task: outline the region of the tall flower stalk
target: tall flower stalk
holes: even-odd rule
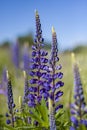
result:
[[[8,97],[8,110],[9,110],[9,113],[10,115],[8,116],[8,114],[5,115],[8,117],[10,116],[10,119],[7,120],[7,124],[10,124],[11,123],[13,128],[14,127],[14,107],[15,107],[14,100],[13,100],[12,84],[11,84],[11,80],[8,73],[8,71],[6,71],[6,75],[7,75],[7,97]],[[11,120],[10,120],[11,119]]]
[[[44,74],[45,74],[43,70],[45,70],[47,66],[46,64],[48,61],[48,59],[44,57],[47,56],[48,53],[43,50],[42,49],[43,44],[44,40],[42,37],[42,33],[40,20],[38,12],[36,10],[35,14],[36,28],[36,35],[34,45],[32,47],[32,61],[31,59],[32,64],[31,65],[31,69],[30,76],[32,76],[32,79],[30,81],[31,86],[29,90],[30,92],[30,94],[28,96],[29,100],[28,105],[32,107],[34,107],[38,102],[39,104],[42,98],[43,88],[43,80],[42,78]]]
[[[54,116],[56,111],[64,106],[60,104],[57,106],[56,105],[56,104],[59,100],[60,98],[63,94],[64,93],[60,90],[58,89],[64,85],[65,84],[61,81],[59,80],[62,79],[63,75],[64,74],[59,71],[59,72],[56,71],[61,69],[61,65],[57,66],[57,62],[59,61],[58,53],[57,42],[57,38],[56,33],[54,29],[54,27],[52,27],[52,43],[51,56],[49,64],[50,62],[50,78],[49,78],[51,86],[49,94],[50,98],[49,101],[50,99],[49,108],[49,114],[50,126],[50,130],[56,130],[55,118]],[[59,79],[58,81],[56,80]]]
[[[84,124],[87,128],[87,120],[85,120],[84,115],[85,115],[87,111],[86,110],[86,105],[84,97],[83,89],[81,80],[79,70],[78,64],[76,63],[74,54],[72,54],[72,56],[74,59],[73,69],[74,79],[74,102],[75,103],[71,104],[71,113],[72,117],[71,115],[71,120],[73,124],[73,128],[72,126],[70,130],[72,130],[74,127],[76,129],[77,128],[81,125],[79,124]]]

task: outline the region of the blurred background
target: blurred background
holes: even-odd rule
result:
[[[0,44],[10,43],[16,39],[20,39],[23,38],[23,41],[27,39],[28,40],[26,37],[34,37],[35,33],[35,24],[34,13],[35,9],[37,9],[40,15],[41,22],[42,26],[43,36],[46,42],[50,43],[52,38],[51,37],[51,27],[54,26],[57,33],[60,50],[71,49],[74,47],[75,47],[78,45],[87,45],[87,16],[86,18],[87,12],[87,1],[85,0],[71,0],[73,1],[67,0],[58,0],[53,1],[47,0],[42,1],[40,0],[37,1],[33,0],[32,1],[26,0],[27,1],[21,0],[21,1],[16,0],[14,1],[10,0],[8,1],[4,0],[0,0]]]
[[[65,84],[64,89],[63,87],[64,95],[62,101],[65,107],[68,107],[69,101],[69,97],[71,94],[71,90],[73,90],[73,75],[71,57],[71,52],[74,52],[76,55],[77,62],[79,62],[80,71],[83,85],[85,92],[85,96],[87,93],[87,41],[87,0],[54,0],[56,1],[48,0],[42,0],[44,1],[38,0],[39,1],[31,0],[7,0],[9,1],[4,0],[0,0],[0,83],[1,81],[0,90],[0,112],[3,113],[7,111],[7,107],[6,103],[7,102],[5,93],[4,92],[6,86],[1,84],[3,83],[4,77],[3,79],[5,69],[8,69],[11,74],[13,87],[15,101],[17,105],[18,103],[18,97],[23,94],[24,83],[22,69],[23,71],[23,50],[25,43],[27,43],[29,48],[30,48],[33,43],[33,39],[34,39],[36,33],[35,30],[35,9],[37,9],[39,13],[40,17],[42,30],[43,34],[43,37],[45,41],[46,49],[48,49],[49,54],[50,56],[50,50],[52,38],[51,29],[53,25],[55,29],[57,34],[59,52],[61,52],[59,55],[60,59],[60,63],[63,65],[62,72],[64,73],[64,77],[63,80]],[[16,45],[18,45],[13,47],[14,43]],[[16,52],[16,55],[14,56],[14,52]],[[19,58],[20,59],[14,59],[16,58],[14,57]],[[6,106],[6,107],[3,107],[3,105]],[[11,49],[14,48],[14,50]],[[31,51],[30,49],[28,50]],[[11,57],[13,56],[14,58]],[[17,61],[12,61],[15,60]],[[14,71],[17,70],[16,72]]]

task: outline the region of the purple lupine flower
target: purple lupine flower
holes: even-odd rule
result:
[[[27,74],[29,74],[30,61],[29,52],[29,48],[27,42],[24,46],[23,55],[23,70],[26,71]]]
[[[30,101],[28,103],[29,106],[35,106],[35,104],[40,103],[40,102],[42,98],[42,94],[46,100],[46,95],[43,94],[45,94],[47,90],[42,91],[43,87],[43,82],[45,79],[44,77],[43,79],[43,74],[48,71],[45,71],[46,68],[48,68],[46,64],[48,63],[48,59],[46,57],[48,54],[48,52],[44,51],[42,48],[43,43],[44,39],[42,37],[42,33],[40,20],[38,12],[36,11],[35,15],[36,25],[36,35],[34,45],[32,47],[32,56],[31,63],[32,63],[30,67],[31,68],[30,75],[31,76],[32,76],[31,80],[29,81],[31,85],[30,89],[29,87],[30,93],[28,96],[28,97]],[[31,94],[32,92],[32,96]],[[32,101],[33,99],[33,103]]]
[[[12,45],[12,60],[16,68],[19,68],[20,58],[19,48],[19,44],[18,41]]]
[[[56,112],[60,109],[64,107],[62,106],[64,105],[60,104],[55,108],[55,112]]]
[[[7,76],[7,89],[8,103],[8,108],[11,119],[11,121],[9,120],[7,120],[8,125],[10,123],[12,123],[13,128],[14,126],[14,120],[13,122],[14,116],[14,110],[15,104],[14,103],[13,96],[12,87],[11,80],[8,74],[8,71],[6,72]]]
[[[57,41],[56,33],[53,27],[52,30],[52,46],[51,53],[51,57],[49,61],[50,67],[50,78],[51,76],[49,83],[51,84],[50,93],[49,91],[50,98],[52,105],[51,103],[52,107],[51,105],[51,111],[49,110],[50,111],[49,115],[50,125],[50,130],[56,130],[55,118],[54,116],[55,112],[61,108],[63,108],[63,105],[60,105],[55,108],[55,103],[59,101],[60,98],[63,94],[63,92],[59,90],[57,90],[65,84],[61,81],[61,80],[63,76],[63,73],[59,72],[56,71],[61,69],[61,65],[58,66],[56,65],[59,60],[58,54]],[[56,80],[59,79],[58,81]]]
[[[73,123],[73,127],[77,128],[78,126],[79,128],[80,124],[84,124],[87,128],[87,120],[84,119],[84,115],[87,113],[86,110],[86,104],[84,98],[83,90],[80,76],[79,69],[77,63],[75,63],[73,67],[74,77],[74,102],[75,103],[71,104],[71,122]]]
[[[55,101],[55,99],[60,98],[61,95],[62,97],[63,93],[63,92],[57,89],[59,89],[59,88],[64,86],[64,84],[61,80],[63,76],[63,74],[64,73],[60,72],[61,67],[62,68],[60,64],[58,66],[57,63],[59,60],[58,53],[57,42],[57,38],[56,33],[53,27],[52,28],[52,46],[51,53],[51,57],[49,61],[51,71],[50,69],[50,77],[53,77],[49,79],[52,79],[50,81],[51,87],[50,91],[52,92],[50,93],[51,95],[54,103]],[[59,72],[56,71],[59,70]],[[60,80],[57,80],[58,79]]]
[[[11,120],[7,119],[6,122],[7,124],[11,124]]]

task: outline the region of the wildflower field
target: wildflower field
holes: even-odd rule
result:
[[[86,51],[80,51],[75,54],[71,52],[66,52],[58,53],[58,49],[57,38],[56,30],[52,27],[52,43],[51,49],[44,49],[44,41],[41,27],[40,18],[37,10],[35,16],[36,27],[36,31],[34,44],[31,48],[28,44],[24,44],[21,48],[18,43],[18,42],[9,48],[5,47],[0,49],[0,82],[1,80],[0,87],[0,130],[70,130],[87,130],[87,105],[86,107],[87,101],[87,73],[87,58]],[[19,57],[19,48],[21,52]]]

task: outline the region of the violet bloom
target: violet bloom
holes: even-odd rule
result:
[[[12,60],[16,68],[19,68],[20,57],[19,50],[19,45],[18,40],[16,43],[12,45]]]
[[[12,88],[11,79],[9,78],[8,71],[7,72],[7,89],[8,103],[8,108],[11,119],[11,121],[10,120],[9,123],[12,122],[11,123],[14,128],[14,109],[15,105],[13,99],[13,95]],[[6,122],[8,123],[8,121]]]
[[[84,124],[87,128],[87,120],[85,120],[84,115],[87,113],[86,108],[86,104],[84,98],[83,90],[80,76],[78,65],[75,63],[73,67],[74,77],[74,91],[75,89],[74,94],[74,102],[75,103],[71,104],[71,116],[72,114],[71,119],[72,124],[73,122],[73,127],[76,128],[80,126],[80,124]]]
[[[60,98],[63,94],[64,93],[60,90],[58,89],[64,85],[64,84],[61,80],[63,76],[63,73],[59,71],[59,72],[56,71],[61,69],[60,66],[62,65],[57,66],[57,63],[59,60],[58,54],[57,41],[56,33],[53,27],[52,30],[52,42],[51,57],[49,62],[50,64],[50,75],[48,81],[51,85],[50,91],[49,94],[51,102],[51,106],[49,102],[49,114],[50,126],[50,130],[56,130],[55,118],[54,116],[55,112],[59,110],[59,109],[63,107],[63,105],[59,104],[60,105],[56,106],[56,102],[58,102]]]
[[[60,64],[58,66],[57,63],[59,60],[58,53],[57,42],[57,38],[56,33],[53,27],[52,28],[52,46],[51,53],[51,57],[49,61],[50,67],[50,72],[49,76],[50,74],[48,81],[51,85],[50,92],[50,97],[52,101],[53,99],[54,106],[56,102],[60,100],[59,99],[63,94],[64,93],[60,90],[59,90],[61,86],[62,88],[64,84],[65,83],[61,81],[62,77],[63,77],[63,73],[61,72],[60,71],[61,67],[62,68]],[[59,106],[61,106],[60,104]],[[57,107],[58,109],[58,106]]]
[[[28,103],[28,105],[32,107],[34,106],[41,101],[42,97],[43,94],[41,94],[45,91],[42,92],[43,86],[43,77],[44,73],[47,68],[48,59],[46,57],[48,53],[43,50],[42,49],[44,39],[42,37],[42,33],[40,20],[38,12],[36,11],[35,15],[36,25],[36,33],[35,42],[33,46],[32,47],[32,51],[33,49],[32,53],[31,66],[30,76],[32,76],[32,79],[30,80],[31,88],[29,89],[30,93],[28,96],[29,100],[30,99]]]

